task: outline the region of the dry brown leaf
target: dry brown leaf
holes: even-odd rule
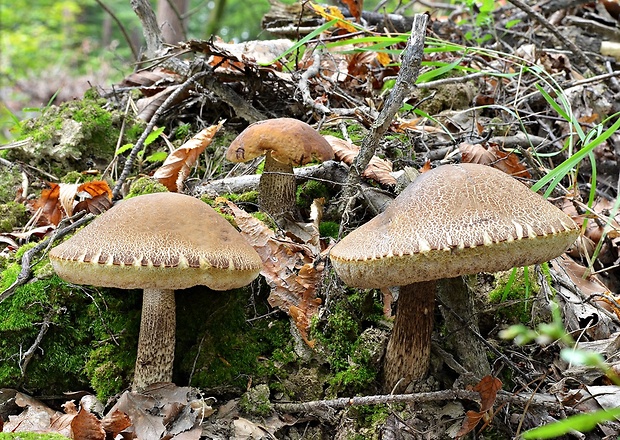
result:
[[[392,163],[373,155],[367,167],[361,175],[367,178],[372,179],[381,184],[391,186],[396,185],[397,181],[390,173],[392,172]],[[325,135],[324,137],[332,147],[334,151],[335,158],[349,165],[353,163],[360,150],[360,147],[345,140],[329,135]]]
[[[346,5],[348,9],[351,14],[355,19],[356,22],[359,22],[362,14],[363,6],[363,0],[341,0],[344,5]]]
[[[479,144],[460,143],[459,147],[462,157],[462,162],[467,163],[474,163],[492,166],[514,177],[531,178],[531,174],[527,170],[524,165],[519,162],[519,158],[514,154],[501,151],[496,144],[489,144],[488,149]]]
[[[157,179],[172,192],[177,192],[181,191],[183,187],[183,183],[189,174],[191,167],[195,165],[199,157],[210,143],[217,132],[223,126],[224,120],[217,124],[204,129],[168,156],[161,167],[154,173],[153,177]]]
[[[109,209],[112,204],[111,202],[112,192],[106,181],[93,181],[81,184],[67,184],[63,183],[59,184],[48,182],[49,188],[42,190],[40,198],[34,202],[34,209],[41,209],[41,216],[44,221],[43,223],[57,225],[65,217],[84,210],[97,214]]]
[[[481,379],[481,381],[473,387],[473,390],[478,392],[481,396],[480,411],[469,411],[466,413],[466,417],[461,428],[457,434],[458,439],[462,437],[476,428],[480,421],[484,419],[486,420],[485,427],[491,419],[491,411],[496,399],[497,393],[502,388],[502,383],[498,378],[488,375]]]
[[[166,70],[157,69],[152,71],[146,70],[142,70],[131,74],[124,78],[121,84],[128,87],[137,87],[146,96],[152,96],[168,87],[177,83],[181,80],[180,75]]]
[[[483,377],[477,385],[473,387],[473,390],[478,392],[481,397],[481,412],[485,412],[491,410],[495,402],[496,397],[498,392],[502,386],[502,382],[498,378],[488,375]]]
[[[316,314],[322,299],[316,297],[316,290],[324,265],[314,265],[318,256],[314,254],[313,247],[292,242],[288,237],[276,238],[275,233],[262,222],[239,208],[232,202],[227,201],[227,211],[234,216],[236,222],[242,233],[259,254],[263,262],[263,268],[261,273],[272,290],[268,298],[269,304],[286,312],[291,316],[305,342],[312,347],[315,343],[309,339],[310,319]]]
[[[131,422],[129,418],[126,414],[116,409],[112,412],[107,414],[102,418],[101,423],[104,430],[110,434],[114,439],[121,432],[131,426]]]
[[[72,440],[105,440],[106,434],[99,419],[94,415],[83,408],[81,408],[77,415],[76,414],[71,422],[72,436]]]

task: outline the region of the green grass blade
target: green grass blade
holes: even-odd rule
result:
[[[548,439],[558,437],[572,431],[586,432],[595,428],[598,423],[615,419],[620,416],[620,408],[615,408],[608,410],[602,410],[590,413],[577,415],[533,429],[524,432],[522,437],[526,440],[531,439]]]

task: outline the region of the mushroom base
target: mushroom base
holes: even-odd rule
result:
[[[153,383],[172,381],[175,341],[176,319],[174,290],[144,289],[141,322],[133,386],[132,391],[140,392]]]
[[[296,179],[293,170],[292,164],[285,164],[277,161],[271,157],[271,154],[266,153],[265,164],[262,175],[259,182],[259,203],[262,210],[274,217],[277,221],[287,214],[292,214],[296,219]]]
[[[401,287],[398,298],[396,315],[393,331],[387,346],[384,364],[384,386],[386,392],[401,392],[414,381],[425,378],[430,362],[431,336],[433,327],[436,281],[429,281],[416,283]]]

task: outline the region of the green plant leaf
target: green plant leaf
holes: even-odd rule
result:
[[[134,145],[135,144],[129,143],[123,145],[117,149],[116,154],[117,156],[122,154],[123,153],[132,149]]]
[[[523,439],[545,439],[554,438],[565,434],[573,430],[581,432],[586,432],[595,428],[598,423],[615,419],[620,416],[620,407],[607,410],[602,410],[590,413],[577,415],[533,429],[527,431],[523,433]]]
[[[162,162],[166,159],[168,155],[166,152],[162,151],[158,151],[148,156],[145,160],[152,163],[158,162]]]
[[[165,129],[165,127],[161,127],[157,129],[152,131],[147,137],[144,143],[145,146],[148,146],[153,142],[162,134]]]

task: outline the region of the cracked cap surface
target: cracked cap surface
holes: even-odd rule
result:
[[[262,267],[261,258],[237,230],[205,203],[193,197],[176,193],[158,193],[135,197],[121,202],[101,215],[69,239],[52,249],[49,255],[52,266],[60,277],[72,283],[127,289],[181,289],[199,285],[205,285],[215,290],[227,290],[247,285],[257,276]]]
[[[568,215],[512,177],[494,168],[476,164],[443,165],[420,175],[395,199],[385,211],[352,232],[332,248],[329,256],[338,275],[350,286],[368,288],[398,286],[480,272],[495,272],[549,261],[564,252],[579,236],[579,228]]]

